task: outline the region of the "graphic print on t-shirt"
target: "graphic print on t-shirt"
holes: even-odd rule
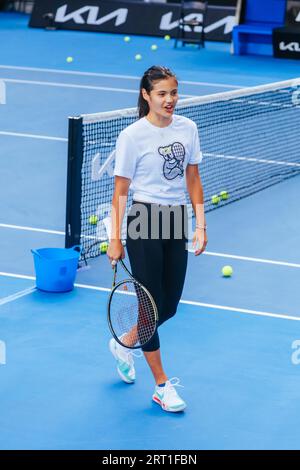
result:
[[[184,177],[184,169],[183,164],[185,156],[185,148],[180,142],[176,142],[170,145],[158,148],[158,152],[164,159],[163,169],[163,173],[166,179],[171,180],[175,179],[177,177]]]

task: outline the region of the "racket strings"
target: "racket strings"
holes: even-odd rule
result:
[[[154,334],[156,326],[156,310],[150,297],[144,288],[134,281],[127,281],[119,285],[114,292],[111,299],[110,310],[110,317],[111,325],[115,333],[119,338],[122,337],[121,341],[125,346],[132,347],[138,347],[147,343]],[[126,290],[123,289],[126,284]]]

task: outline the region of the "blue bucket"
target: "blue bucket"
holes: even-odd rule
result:
[[[74,287],[74,283],[80,255],[81,247],[77,245],[67,249],[63,248],[50,248],[32,249],[31,251],[33,255],[36,275],[36,285],[39,290],[50,292],[64,292],[71,291]]]

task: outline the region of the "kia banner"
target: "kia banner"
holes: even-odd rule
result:
[[[93,0],[41,0],[35,2],[29,25],[31,27],[90,31],[157,36],[163,36],[167,34],[172,37],[176,37],[180,14],[180,4],[155,3],[128,1],[110,1],[102,0],[101,2]],[[235,23],[235,7],[230,7],[209,5],[207,12],[205,30],[207,40],[226,41],[231,41],[231,32]],[[202,13],[188,12],[189,18],[196,17]],[[200,31],[190,31],[192,37]]]

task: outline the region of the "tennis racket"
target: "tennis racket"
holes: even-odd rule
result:
[[[117,271],[118,262],[112,262],[114,271],[112,289],[108,301],[108,307],[107,311],[108,317],[108,324],[111,332],[116,341],[121,345],[130,349],[137,349],[147,344],[153,336],[157,328],[158,316],[157,308],[153,298],[147,289],[140,283],[136,280],[127,268],[122,260],[118,260],[122,267],[129,276],[129,278],[116,283]]]

